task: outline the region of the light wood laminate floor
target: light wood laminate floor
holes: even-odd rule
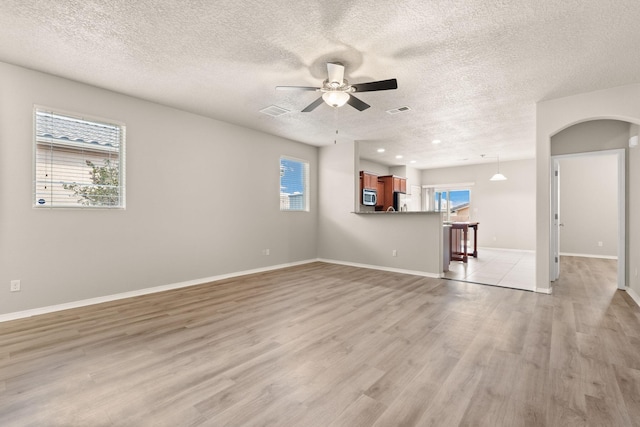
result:
[[[562,276],[552,295],[319,263],[310,264],[0,324],[0,426],[392,426],[640,426],[640,310],[626,293],[615,289],[615,262],[582,258],[562,258]]]

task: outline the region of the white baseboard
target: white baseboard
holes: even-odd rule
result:
[[[534,292],[538,293],[549,294],[549,295],[552,294],[552,289],[551,287],[547,288],[541,288],[535,287],[534,290]]]
[[[566,256],[581,257],[592,258],[607,259],[616,260],[619,258],[616,256],[598,255],[594,254],[590,254],[570,253],[565,253],[561,252],[559,256]]]
[[[318,259],[311,259],[302,261],[283,264],[254,269],[197,279],[176,283],[147,288],[116,294],[82,300],[16,312],[0,315],[0,323],[69,309],[76,308],[133,297],[144,295],[208,283],[235,277],[275,270],[318,261]]]
[[[636,304],[640,307],[640,295],[637,294],[632,288],[628,287],[626,287],[625,291],[627,292],[629,296],[633,299]]]
[[[482,250],[494,250],[510,252],[525,253],[535,253],[535,250],[515,249],[508,248],[490,247],[478,247],[478,253]]]
[[[397,273],[407,274],[420,276],[424,277],[435,278],[440,278],[443,276],[438,273],[432,273],[421,271],[410,270],[388,267],[366,264],[357,263],[341,261],[336,260],[319,258],[318,261],[328,263],[362,268],[378,270]]]

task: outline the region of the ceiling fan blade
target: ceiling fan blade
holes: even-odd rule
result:
[[[322,97],[319,97],[319,98],[302,110],[302,112],[311,112],[321,104],[324,102],[324,101]]]
[[[344,77],[344,65],[337,63],[327,63],[328,79],[329,83],[333,82],[337,82],[338,84],[342,84]]]
[[[348,104],[360,111],[364,111],[370,107],[370,105],[364,102],[352,95],[351,94],[349,98],[347,101]]]
[[[355,84],[351,84],[351,87],[355,88],[356,92],[377,91],[386,90],[397,89],[397,79],[389,79],[385,80],[365,83]]]
[[[276,90],[290,90],[311,91],[317,91],[321,89],[317,87],[296,86],[276,86]]]

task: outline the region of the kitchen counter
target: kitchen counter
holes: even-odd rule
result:
[[[426,214],[442,214],[438,211],[364,211],[362,212],[352,212],[352,213],[364,215],[405,215]]]

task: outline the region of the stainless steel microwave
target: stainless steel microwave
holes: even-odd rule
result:
[[[363,188],[362,200],[362,204],[364,205],[371,206],[375,206],[377,202],[377,194],[376,190],[364,189]]]

